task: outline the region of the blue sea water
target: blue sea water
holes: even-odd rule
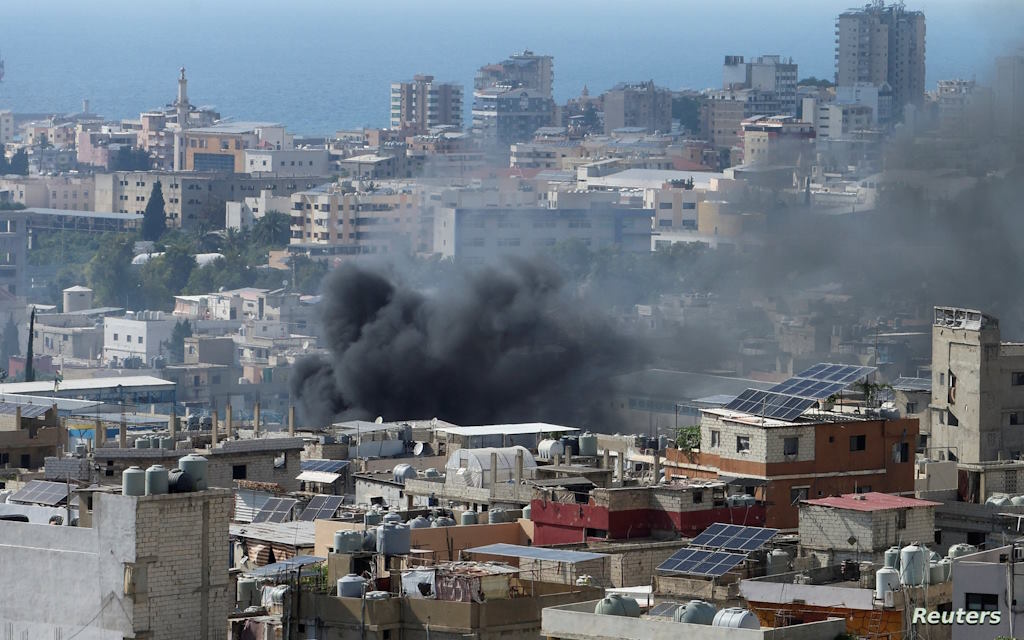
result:
[[[6,59],[7,77],[0,85],[0,109],[54,113],[79,111],[82,99],[90,99],[91,110],[112,118],[129,117],[174,100],[178,66],[188,68],[190,98],[196,104],[215,105],[225,117],[283,122],[298,134],[330,133],[340,128],[387,125],[390,82],[423,73],[466,85],[468,101],[475,68],[525,48],[555,56],[555,92],[559,101],[578,94],[585,84],[594,95],[621,81],[648,79],[672,88],[706,88],[720,85],[722,57],[728,53],[750,56],[775,53],[796,59],[802,76],[833,77],[835,15],[857,2],[850,0],[715,0],[638,0],[634,2],[563,0],[385,0],[377,3],[348,0],[180,0],[171,4],[149,0],[1,0],[0,55]],[[1024,20],[1024,0],[908,0],[907,8],[924,10],[928,19],[927,80],[930,88],[939,79],[960,77],[989,81],[994,57],[1018,48]]]

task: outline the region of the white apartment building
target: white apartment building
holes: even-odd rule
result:
[[[841,139],[856,131],[862,131],[872,128],[873,114],[871,106],[856,104],[839,104],[835,102],[824,102],[812,97],[805,97],[802,102],[802,121],[812,124],[816,134],[816,138],[824,140],[835,139]]]
[[[329,175],[329,152],[325,149],[247,149],[244,153],[244,168],[246,173],[255,176],[312,177],[323,177]]]
[[[0,110],[0,145],[3,145],[13,140],[15,133],[13,112],[9,110]]]
[[[144,311],[123,317],[104,317],[103,361],[121,366],[126,359],[140,358],[145,366],[151,366],[152,361],[156,356],[166,353],[167,349],[166,343],[170,340],[175,321],[170,315],[157,311]]]
[[[244,198],[240,201],[231,201],[226,203],[225,220],[226,228],[240,230],[248,228],[257,220],[263,217],[268,211],[277,211],[287,215],[291,209],[291,196],[275,196],[271,190],[261,190],[258,196]]]

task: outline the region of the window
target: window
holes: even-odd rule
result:
[[[855,487],[855,493],[861,494],[868,493],[872,491],[871,485],[863,485]]]
[[[116,341],[117,341],[119,337],[118,333],[113,333],[113,340]]]
[[[200,376],[196,375],[194,376],[193,377],[193,386],[199,386],[200,384]]]
[[[995,611],[999,609],[999,601],[998,594],[978,593],[973,593],[969,592],[965,594],[965,601],[964,608],[969,611]]]
[[[960,426],[957,417],[951,412],[947,410],[947,424],[950,426]]]
[[[672,209],[672,203],[670,202],[663,202],[659,203],[659,209]]]
[[[790,504],[795,505],[799,502],[808,498],[808,487],[794,487],[790,489]]]
[[[703,490],[695,490],[692,492],[693,498],[693,503],[698,504],[703,502]]]
[[[137,340],[138,344],[143,344],[143,336],[139,336]]]
[[[854,436],[850,436],[850,451],[864,451],[866,448],[866,435],[856,435]]]
[[[918,409],[918,402],[906,402],[905,413],[908,415],[917,413]]]
[[[893,452],[893,458],[895,463],[904,463],[909,461],[910,457],[909,442],[894,443]]]
[[[1013,372],[1012,377],[1011,384],[1014,386],[1020,386],[1024,385],[1024,372]]]
[[[1024,424],[1024,412],[1018,412],[1011,412],[1009,415],[1009,425],[1020,425]]]
[[[690,202],[686,202],[682,203],[682,209],[687,210],[692,210],[696,209],[696,203]]]
[[[799,446],[799,437],[785,437],[783,443],[783,454],[787,456],[795,456],[798,454]]]
[[[938,373],[939,383],[940,387],[945,385],[945,373],[943,372]]]
[[[245,464],[238,465],[232,465],[232,479],[237,480],[241,480],[246,479],[247,475],[247,468]]]
[[[906,529],[907,525],[907,509],[901,509],[896,512],[896,525],[897,529]]]
[[[749,436],[736,436],[736,452],[749,452],[750,448],[750,441]]]
[[[129,333],[127,336],[126,334],[126,343],[130,344],[132,341],[132,337]]]
[[[720,445],[720,437],[721,435],[719,430],[711,430],[710,434],[711,436],[711,445],[710,443],[711,448],[718,448]]]

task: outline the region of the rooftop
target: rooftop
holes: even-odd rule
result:
[[[803,501],[803,504],[866,512],[882,511],[896,509],[938,506],[942,503],[877,492],[867,492],[856,494],[847,494]]]
[[[562,426],[546,423],[524,423],[520,424],[504,424],[494,425],[441,427],[437,429],[438,432],[461,436],[511,435],[551,433],[561,433],[579,431],[579,428]]]
[[[235,122],[218,123],[207,127],[188,129],[188,133],[211,134],[241,134],[253,132],[254,130],[263,128],[282,127],[280,123],[252,121],[239,121]]]
[[[106,389],[121,387],[126,389],[152,387],[162,387],[173,388],[176,383],[151,376],[124,376],[122,377],[104,377],[81,379],[70,379],[62,381],[59,385],[59,391],[82,391]],[[54,388],[54,381],[39,381],[35,382],[8,383],[0,384],[0,394],[31,394],[53,392]]]

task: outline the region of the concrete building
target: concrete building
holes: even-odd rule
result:
[[[941,503],[875,492],[864,492],[806,500],[799,503],[799,532],[801,556],[812,556],[817,559],[818,566],[838,565],[847,560],[864,561],[880,564],[884,562],[884,552],[889,548],[915,542],[931,544],[935,541],[935,511]]]
[[[25,296],[28,292],[26,272],[28,245],[28,215],[23,211],[0,211],[0,288],[14,296]]]
[[[0,110],[0,146],[12,141],[15,135],[13,112],[9,110]]]
[[[799,622],[756,629],[744,629],[677,622],[670,616],[641,615],[637,617],[595,614],[598,600],[554,606],[544,609],[542,614],[541,635],[552,640],[674,640],[680,637],[697,640],[831,640],[844,634],[847,626],[843,620],[835,618],[811,622]]]
[[[412,80],[391,83],[390,123],[391,129],[398,129],[411,135],[421,135],[438,126],[451,126],[461,130],[463,121],[463,89],[461,84],[434,81],[434,77],[430,75],[416,75]]]
[[[744,164],[787,165],[809,165],[812,159],[815,136],[815,128],[810,124],[799,120],[794,116],[755,116],[744,120],[741,124],[743,132],[743,150]]]
[[[781,56],[775,55],[761,56],[745,62],[744,56],[730,55],[725,57],[723,68],[723,89],[753,89],[774,93],[781,106],[783,114],[796,115],[797,99],[798,65],[790,58],[784,60]]]
[[[485,65],[479,69],[474,81],[474,89],[479,90],[498,85],[513,88],[533,88],[542,97],[551,98],[553,94],[553,57],[548,55],[537,55],[529,50],[525,50],[521,53],[514,54],[502,62]]]
[[[103,362],[123,365],[127,361],[138,359],[140,367],[152,366],[153,359],[167,352],[167,346],[173,330],[175,320],[162,312],[143,311],[126,317],[104,317],[103,322]]]
[[[836,84],[839,88],[865,82],[878,87],[886,84],[892,89],[893,105],[897,113],[902,113],[903,107],[908,104],[919,106],[923,103],[925,86],[925,40],[926,28],[924,12],[905,10],[903,3],[886,4],[881,0],[857,9],[851,9],[840,14],[836,21]]]
[[[287,215],[291,208],[291,196],[276,196],[272,190],[261,190],[258,196],[245,197],[240,201],[228,201],[225,206],[225,228],[240,230],[250,228],[256,220],[260,219],[270,211],[275,211]]]
[[[291,238],[290,251],[322,256],[407,253],[420,250],[426,229],[421,229],[421,195],[416,190],[385,188],[368,191],[359,191],[332,183],[315,189],[294,194],[291,199]]]
[[[910,419],[890,420],[838,413],[806,414],[789,422],[722,408],[702,409],[699,454],[675,449],[666,450],[666,472],[669,477],[683,475],[691,477],[728,477],[744,488],[746,493],[761,497],[768,507],[765,526],[794,530],[798,528],[798,505],[803,500],[837,494],[872,491],[888,493],[910,493],[915,485],[913,457],[917,441],[917,421]]]
[[[554,103],[552,99],[532,87],[520,88],[510,88],[503,85],[474,90],[474,99],[472,111],[473,121],[473,132],[477,135],[484,146],[500,148],[518,142],[524,142],[530,140],[539,128],[550,126],[554,121]]]
[[[997,130],[1002,134],[1017,138],[1024,134],[1024,55],[1001,56],[996,59],[996,75],[993,89],[994,93],[994,120]]]
[[[0,626],[19,638],[75,637],[81,640],[119,640],[124,637],[166,639],[189,637],[206,640],[223,639],[233,602],[226,544],[231,505],[231,491],[213,488],[208,491],[133,497],[98,491],[79,494],[81,508],[77,526],[56,526],[26,522],[0,521],[0,562],[10,574],[22,576],[21,588],[10,590],[0,604]]]
[[[952,621],[952,640],[979,640],[1001,637],[1016,637],[1024,626],[1024,614],[1013,604],[1017,598],[1016,594],[1024,593],[1024,577],[1014,568],[1016,564],[1024,561],[1024,548],[1018,540],[1012,544],[993,548],[956,558],[953,563],[953,592],[952,599],[953,611],[961,610],[986,617],[984,622],[963,618]],[[999,620],[994,622],[995,613],[999,613]]]
[[[78,164],[110,169],[112,164],[116,162],[119,152],[123,149],[135,149],[138,145],[138,132],[105,125],[98,130],[88,130],[79,124],[77,135],[77,143],[76,148]]]
[[[705,99],[701,104],[701,137],[716,147],[734,147],[740,143],[742,134],[741,124],[744,119],[759,115],[771,116],[783,113],[783,106],[774,92],[752,89],[727,89],[708,92]]]
[[[434,216],[434,252],[442,256],[477,262],[491,261],[503,255],[532,256],[565,241],[578,240],[593,249],[616,246],[625,251],[646,252],[650,250],[651,218],[649,211],[602,204],[597,204],[584,208],[567,207],[563,208],[442,208]]]
[[[31,470],[36,470],[43,466],[45,458],[62,453],[68,442],[66,429],[62,427],[56,406],[33,398],[4,396],[3,407],[0,417],[0,469],[9,468]]]
[[[307,177],[325,177],[330,174],[329,165],[329,152],[325,149],[245,149],[243,156],[244,172],[254,176]]]
[[[41,314],[36,317],[34,344],[35,354],[89,361],[98,361],[103,351],[103,328],[97,324],[97,318],[84,314],[67,313],[63,314]]]
[[[822,101],[816,98],[803,98],[802,103],[802,121],[812,124],[815,135],[815,140],[846,139],[856,133],[870,129],[874,122],[874,115],[871,106],[856,104],[842,104]]]
[[[234,173],[245,173],[247,169],[244,151],[252,149],[288,150],[293,148],[293,136],[285,131],[285,127],[279,124],[262,122],[247,122],[243,121],[217,124],[205,127],[190,128],[180,133],[184,150],[181,170],[188,171]]]
[[[927,441],[928,449],[940,459],[971,463],[1020,458],[1024,447],[1024,408],[1024,343],[1001,342],[999,320],[976,310],[936,306],[932,334],[932,357],[931,434]]]
[[[954,137],[986,137],[992,133],[993,115],[993,96],[991,90],[980,86],[973,80],[955,79],[951,80],[940,80],[937,84],[936,99],[938,107],[938,130],[944,135]]]
[[[660,132],[665,134],[671,130],[672,120],[672,93],[667,89],[655,86],[652,79],[646,82],[620,83],[605,93],[602,97],[604,109],[604,130],[606,134],[625,127],[643,129],[650,133]]]

